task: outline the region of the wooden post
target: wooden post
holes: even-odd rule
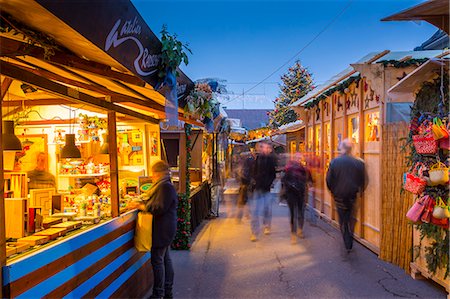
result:
[[[112,111],[108,111],[107,115],[108,117],[108,127],[109,143],[108,141],[109,149],[110,168],[111,190],[111,214],[113,218],[120,216],[120,199],[119,188],[118,165],[117,137],[116,122],[116,112]]]
[[[359,94],[360,98],[359,103],[359,154],[360,158],[364,159],[365,129],[364,105],[364,80],[362,77],[359,82],[359,86],[360,90]],[[364,221],[365,215],[364,211],[365,207],[365,200],[364,193],[361,193],[360,197],[360,237],[364,239]]]
[[[319,148],[321,175],[320,185],[321,191],[321,213],[325,214],[325,204],[324,173],[325,169],[324,160],[324,136],[326,135],[324,121],[324,101],[322,101],[318,104],[321,109],[320,112],[320,118],[321,122],[320,127],[321,127],[320,132]]]
[[[329,157],[330,161],[334,158],[335,138],[334,139],[335,133],[335,123],[334,106],[335,108],[334,100],[334,96],[337,96],[336,92],[331,95],[329,108],[330,110],[330,117],[329,121],[330,125],[330,132],[329,153]],[[331,214],[330,216],[331,220],[335,220],[335,204],[333,196],[331,196]],[[326,177],[326,172],[325,175]]]
[[[0,154],[0,272],[0,298],[3,298],[3,273],[2,269],[6,264],[6,241],[5,218],[5,212],[4,189],[4,183],[3,160],[3,154]],[[5,78],[0,84],[0,112],[2,107],[3,99],[11,84],[13,80],[9,78]],[[0,130],[2,133],[2,127],[3,123],[2,117],[2,113],[0,113]],[[3,153],[2,139],[0,136],[0,152]]]
[[[186,140],[186,136],[185,131],[184,131],[180,133],[179,144],[179,193],[184,194],[182,193],[186,193],[186,173],[187,169],[186,168],[187,161]]]

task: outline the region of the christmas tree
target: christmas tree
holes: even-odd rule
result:
[[[284,74],[281,77],[282,82],[280,88],[279,96],[274,100],[275,109],[269,113],[270,120],[269,125],[274,128],[278,128],[280,126],[291,122],[295,122],[298,118],[297,113],[289,106],[293,103],[304,96],[314,88],[311,74],[306,68],[301,65],[300,61],[296,61],[294,65]]]

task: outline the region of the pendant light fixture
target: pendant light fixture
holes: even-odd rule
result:
[[[65,159],[72,158],[81,158],[81,153],[77,146],[75,144],[75,134],[66,134],[65,137],[65,146],[62,148],[61,153],[61,158],[67,158]]]
[[[2,146],[4,151],[21,151],[22,149],[22,145],[19,139],[14,133],[14,121],[10,120],[5,120],[3,121],[2,134]]]

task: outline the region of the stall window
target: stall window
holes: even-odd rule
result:
[[[337,120],[336,119],[334,124],[335,124],[334,145],[334,150],[338,150],[339,145],[343,139],[343,133],[344,129],[343,124],[343,119],[341,118]]]
[[[354,144],[358,144],[359,142],[359,117],[355,116],[356,117],[350,117],[348,121],[349,122],[348,127],[349,132],[348,137],[349,138],[351,139]]]
[[[291,141],[290,144],[290,151],[291,153],[295,153],[296,151],[296,141]]]
[[[315,147],[316,153],[320,153],[321,149],[321,127],[319,126],[317,126],[315,132]]]
[[[307,147],[308,151],[312,151],[313,147],[313,129],[314,128],[310,127],[308,129],[308,142]]]
[[[379,112],[374,112],[366,115],[365,137],[367,143],[368,142],[375,142],[380,140],[379,133],[380,130],[379,125]]]

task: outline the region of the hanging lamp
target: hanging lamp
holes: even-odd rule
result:
[[[77,146],[75,144],[75,134],[66,134],[65,137],[65,146],[62,148],[61,153],[61,158],[81,158],[81,153]]]
[[[2,134],[2,146],[4,151],[20,151],[22,150],[22,146],[21,142],[18,137],[14,134],[14,121],[10,120],[5,120],[3,121]]]

